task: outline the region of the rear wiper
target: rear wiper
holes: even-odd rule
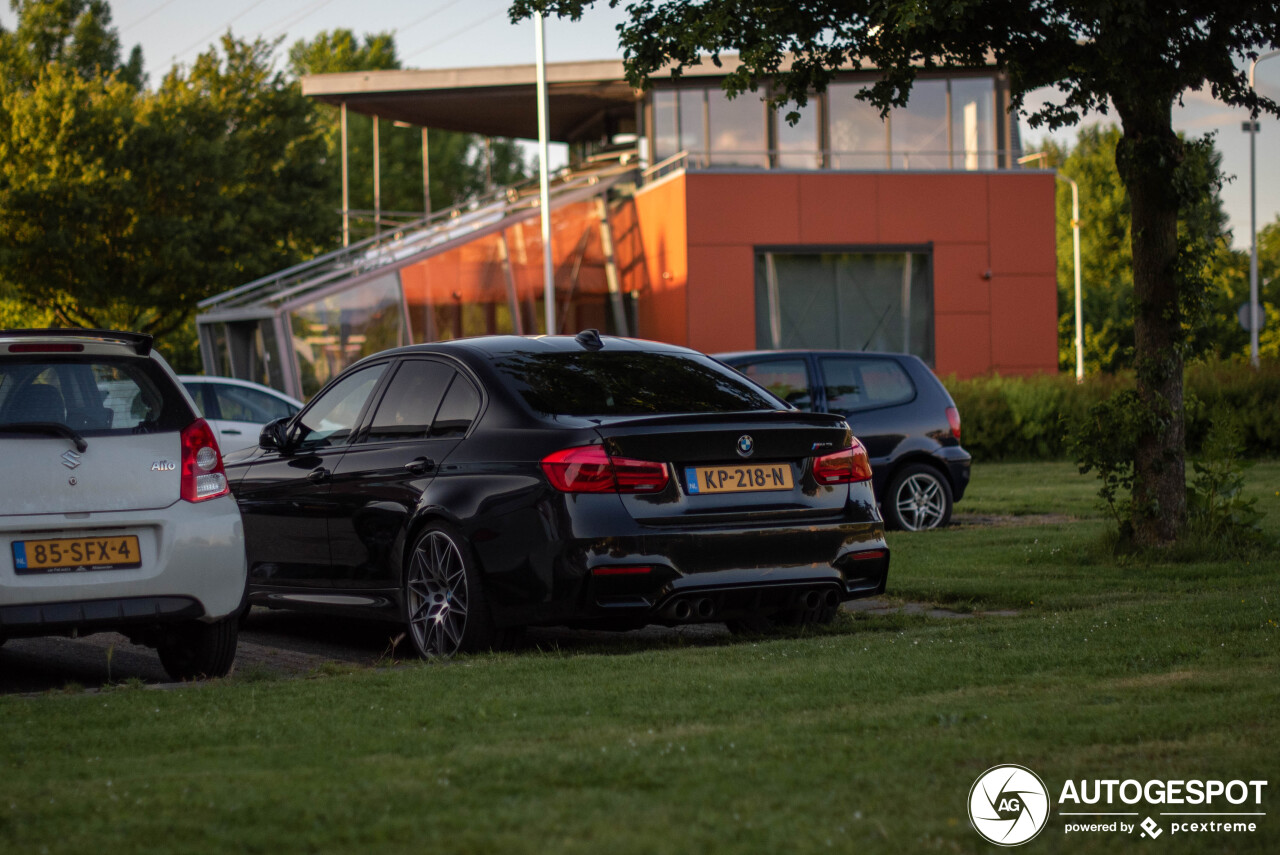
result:
[[[70,439],[78,452],[84,452],[87,448],[87,442],[79,433],[65,424],[53,422],[26,422],[22,423],[10,423],[0,424],[0,433],[44,433],[64,437]]]

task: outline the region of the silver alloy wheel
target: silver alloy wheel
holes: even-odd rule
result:
[[[448,657],[456,653],[461,645],[467,624],[469,597],[467,575],[463,557],[456,543],[444,532],[436,530],[429,532],[419,539],[411,556],[406,586],[408,622],[417,650],[425,656]]]
[[[937,527],[945,517],[947,500],[942,485],[936,476],[925,473],[914,474],[902,481],[897,490],[894,499],[898,518],[903,528],[910,531],[917,531],[931,529]]]

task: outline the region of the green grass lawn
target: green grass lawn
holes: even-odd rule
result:
[[[1233,563],[1115,564],[1096,547],[1106,521],[1092,499],[1094,484],[1063,463],[979,466],[961,511],[986,514],[1065,514],[1074,521],[895,535],[888,597],[967,611],[1016,610],[1016,616],[949,619],[900,614],[848,617],[830,630],[793,638],[642,641],[625,637],[584,650],[531,650],[369,670],[333,670],[303,680],[257,681],[243,677],[163,692],[130,686],[99,693],[0,698],[0,852],[518,852],[972,852],[993,850],[969,827],[965,804],[974,778],[997,763],[1021,763],[1040,773],[1055,800],[1065,778],[1268,780],[1257,833],[1230,837],[1066,835],[1059,816],[1024,851],[1276,852],[1280,847],[1280,637],[1276,552]],[[1264,463],[1248,475],[1272,536],[1280,535],[1280,463]]]

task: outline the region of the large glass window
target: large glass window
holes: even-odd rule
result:
[[[952,127],[953,149],[956,153],[953,166],[969,170],[996,168],[996,146],[994,140],[994,120],[995,98],[994,79],[987,77],[955,78],[951,81]]]
[[[402,296],[398,276],[390,274],[294,309],[291,315],[294,348],[297,355],[303,399],[308,398],[342,370],[365,356],[405,344]]]
[[[676,110],[676,92],[669,90],[659,90],[652,93],[652,107],[653,127],[652,131],[653,147],[653,162],[657,163],[675,154],[680,150],[677,139]]]
[[[764,167],[768,166],[766,131],[766,111],[758,93],[747,91],[730,100],[721,89],[717,88],[707,91],[711,158],[711,165]]]
[[[679,149],[696,154],[692,161],[696,164],[705,164],[705,155],[707,148],[705,121],[706,93],[704,89],[684,89],[679,92],[679,116],[680,120]]]
[[[828,88],[828,127],[832,169],[882,169],[888,166],[888,128],[885,120],[880,117],[878,108],[855,97],[862,88],[862,84],[836,83]]]
[[[803,108],[791,104],[776,111],[776,145],[777,151],[776,164],[779,168],[800,169],[811,169],[820,168],[822,164],[818,136],[818,101],[815,95]],[[787,121],[787,113],[799,112],[799,120],[793,125]]]
[[[947,80],[916,80],[912,88],[908,107],[891,112],[891,143],[894,165],[909,169],[950,169],[950,142],[948,132]]]
[[[757,254],[756,285],[756,313],[757,347],[768,349],[792,348],[889,351],[912,353],[932,364],[934,351],[932,277],[929,254],[914,252],[856,253],[762,253]]]

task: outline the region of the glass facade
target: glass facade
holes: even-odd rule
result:
[[[289,314],[300,387],[304,398],[310,398],[334,376],[361,358],[406,343],[402,296],[398,278],[394,273],[355,285],[295,308]]]
[[[996,81],[993,75],[924,77],[914,83],[907,107],[892,109],[884,119],[873,105],[856,98],[864,82],[835,82],[801,109],[791,104],[773,112],[762,104],[758,93],[745,92],[730,101],[717,83],[652,92],[652,162],[657,163],[682,151],[689,152],[692,167],[720,166],[797,169],[879,170],[884,169],[937,170],[995,169],[999,164]],[[799,112],[799,122],[788,124],[786,114]]]
[[[809,349],[872,350],[913,353],[932,365],[934,356],[932,270],[928,253],[910,252],[759,252],[756,257],[756,346],[762,349]]]
[[[709,162],[713,166],[768,167],[767,111],[758,93],[745,92],[731,100],[719,87],[706,91],[708,120]]]
[[[818,123],[819,103],[817,99],[811,99],[805,107],[797,109],[794,105],[778,112],[776,119],[776,150],[775,163],[778,168],[791,169],[813,169],[822,167],[822,159]],[[793,125],[786,120],[787,112],[798,112],[799,120]]]

